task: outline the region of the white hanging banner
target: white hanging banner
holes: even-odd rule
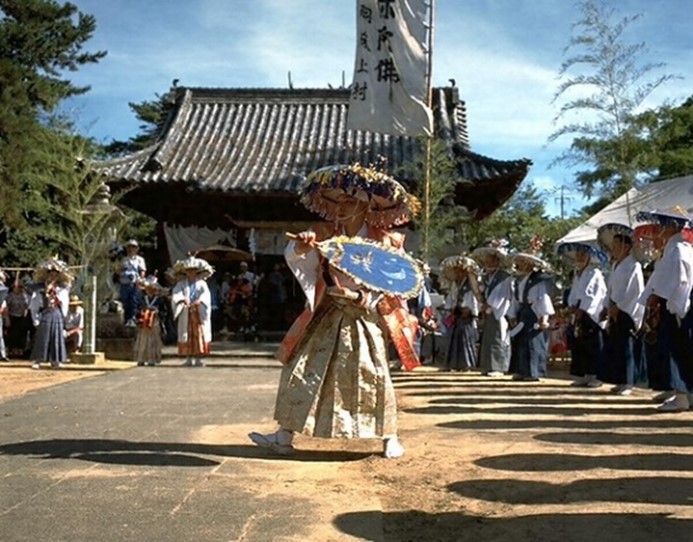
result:
[[[415,136],[432,134],[433,117],[428,102],[427,60],[426,49],[428,8],[432,0],[357,0],[357,41],[355,65],[347,121],[347,129],[371,131],[395,135]]]

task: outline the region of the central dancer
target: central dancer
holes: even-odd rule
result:
[[[390,458],[401,457],[405,451],[397,439],[397,411],[395,394],[388,367],[388,346],[391,341],[403,363],[417,358],[413,347],[416,319],[408,313],[404,300],[365,289],[330,265],[316,248],[316,244],[336,236],[358,237],[375,240],[390,248],[401,249],[405,237],[389,228],[409,222],[421,205],[393,178],[373,168],[356,164],[349,166],[333,166],[316,171],[307,178],[303,187],[301,200],[307,208],[318,213],[328,221],[298,234],[287,245],[284,257],[306,295],[307,307],[289,330],[280,347],[277,357],[285,364],[280,380],[274,415],[280,429],[270,434],[250,433],[249,437],[256,444],[282,454],[292,454],[294,433],[323,438],[378,438],[383,440],[383,456]]]

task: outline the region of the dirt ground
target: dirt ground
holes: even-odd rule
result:
[[[30,392],[77,379],[99,375],[104,373],[98,370],[73,368],[60,370],[51,370],[47,369],[37,370],[31,370],[28,362],[0,365],[0,401],[17,397]]]
[[[270,491],[299,496],[316,503],[315,516],[324,519],[322,532],[313,531],[307,540],[363,540],[364,525],[382,521],[385,539],[399,542],[479,540],[491,541],[618,540],[641,541],[690,539],[693,528],[693,412],[656,414],[651,392],[639,388],[628,398],[610,394],[607,387],[595,389],[572,388],[560,368],[540,383],[514,382],[507,377],[489,378],[476,373],[444,373],[431,370],[394,374],[400,410],[400,435],[407,452],[400,460],[387,460],[372,454],[374,443],[347,443],[349,452],[342,461],[306,461],[250,462],[259,465],[251,491]],[[3,368],[0,372],[0,400],[76,378],[95,376],[97,371],[35,371]],[[246,426],[217,426],[204,428],[194,438],[200,442],[244,442]],[[322,446],[299,436],[296,443],[298,451]],[[329,443],[323,446],[341,448],[345,443]]]

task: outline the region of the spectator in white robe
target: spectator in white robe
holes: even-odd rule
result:
[[[172,291],[172,302],[174,316],[177,320],[178,354],[186,359],[182,365],[201,367],[205,365],[202,358],[209,354],[212,338],[211,315],[212,302],[211,295],[206,279],[213,274],[214,270],[207,261],[197,257],[191,256],[175,263],[174,270],[178,279]]]
[[[604,380],[614,385],[611,391],[620,395],[630,395],[636,379],[636,364],[635,335],[642,325],[645,309],[640,299],[644,290],[644,280],[641,263],[633,255],[632,228],[619,224],[606,224],[598,229],[598,238],[600,245],[608,251],[612,259],[612,268],[607,280],[607,303],[602,313],[602,319],[607,321],[605,340],[606,363]]]
[[[657,328],[657,354],[660,363],[669,363],[671,370],[671,384],[674,394],[658,407],[659,412],[676,412],[687,411],[692,404],[689,395],[693,390],[693,349],[691,344],[690,325],[691,291],[693,287],[693,245],[682,236],[682,231],[691,226],[691,218],[683,209],[675,208],[666,210],[638,213],[637,220],[660,223],[659,241],[663,246],[661,259],[657,263],[643,295],[647,295],[646,302],[648,309],[657,311],[659,316],[659,324]]]
[[[586,243],[572,242],[560,244],[557,250],[575,270],[573,280],[567,302],[572,314],[573,339],[571,347],[571,357],[570,374],[577,377],[572,386],[595,388],[601,387],[605,369],[604,346],[604,331],[607,321],[602,319],[602,313],[607,301],[607,288],[604,276],[599,266],[607,263],[607,257],[604,252]]]

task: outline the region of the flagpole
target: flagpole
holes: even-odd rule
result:
[[[424,190],[424,221],[423,244],[423,259],[427,264],[430,254],[430,237],[431,205],[432,161],[432,145],[433,133],[426,135],[425,167]],[[427,96],[428,106],[432,111],[432,55],[434,28],[434,6],[435,0],[430,0],[429,9],[429,25],[427,51]],[[436,125],[434,120],[433,127]]]

